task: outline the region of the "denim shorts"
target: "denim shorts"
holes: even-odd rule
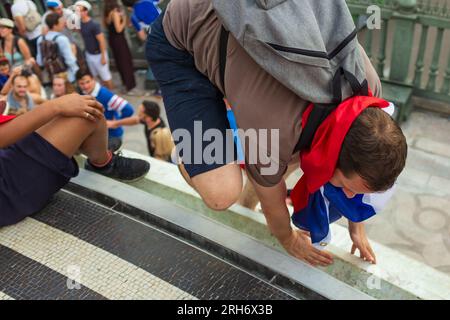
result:
[[[227,112],[222,93],[217,88],[207,77],[196,69],[193,56],[186,51],[173,47],[167,39],[162,24],[164,13],[152,24],[146,47],[146,56],[155,77],[160,87],[169,123],[178,150],[186,170],[191,177],[213,170],[232,162],[236,161],[236,150],[231,133],[231,139],[229,139],[230,127],[227,117]],[[214,163],[202,156],[205,150],[212,141],[217,142],[216,140],[222,140],[220,151],[214,154]],[[210,129],[220,133],[210,140],[202,138],[204,133]],[[182,132],[189,132],[189,141],[179,138],[175,131]],[[186,145],[190,146],[189,151]]]
[[[44,208],[53,195],[69,182],[71,178],[77,176],[79,171],[78,166],[73,158],[69,158],[44,139],[38,133],[32,133],[11,146],[0,150],[0,227],[14,224]]]

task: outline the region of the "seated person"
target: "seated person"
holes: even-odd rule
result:
[[[28,92],[33,100],[34,104],[40,104],[47,100],[45,91],[38,77],[34,74],[32,70],[31,65],[25,64],[25,65],[14,68],[9,79],[10,81],[6,82],[1,91],[0,94],[7,95],[11,90],[12,84],[11,80],[13,76],[18,75],[24,76],[28,82]]]
[[[21,75],[13,75],[11,78],[12,89],[7,96],[7,102],[10,115],[21,115],[29,111],[34,108],[35,104],[31,96],[28,91],[29,84],[27,78]]]
[[[0,60],[0,89],[1,91],[8,80],[10,76],[11,68],[11,66],[8,59],[5,57],[1,57]]]
[[[107,129],[102,106],[92,97],[73,94],[46,102],[20,117],[6,116],[0,116],[0,227],[14,224],[44,208],[52,196],[68,183],[70,179],[78,175],[79,169],[72,156],[79,151],[88,157],[85,168],[108,177],[120,180],[134,180],[144,177],[149,170],[150,166],[146,161],[126,158],[114,154],[107,150]]]
[[[167,128],[157,128],[152,131],[150,138],[151,147],[154,151],[153,157],[163,161],[172,162],[172,152],[175,147],[170,130]]]
[[[59,73],[61,74],[57,74],[53,77],[52,86],[52,93],[50,99],[54,99],[65,95],[70,94],[75,92],[75,89],[68,79],[68,77],[66,73]]]
[[[130,117],[133,115],[134,111],[133,107],[127,101],[113,93],[110,90],[96,82],[89,70],[80,69],[77,73],[76,76],[79,88],[83,94],[92,96],[103,105],[105,117],[108,120],[122,120]],[[123,127],[119,126],[115,128],[109,128],[108,146],[110,150],[115,151],[119,149],[122,144],[122,140],[124,132]]]
[[[152,147],[150,139],[153,130],[160,128],[165,128],[166,126],[163,120],[160,116],[160,109],[159,104],[153,101],[144,100],[142,104],[138,107],[138,115],[121,120],[116,120],[108,121],[108,128],[116,128],[120,126],[128,125],[128,126],[140,124],[144,124],[144,133],[147,144],[149,155],[153,157],[155,152],[154,147]]]

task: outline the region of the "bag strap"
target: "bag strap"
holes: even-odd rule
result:
[[[229,34],[229,30],[228,32],[222,24],[222,26],[220,35],[219,56],[219,65],[220,79],[223,90],[225,95],[226,90],[225,89],[225,73],[226,67],[227,53]]]
[[[359,95],[368,96],[369,94],[369,90],[368,83],[366,79],[360,84],[355,75],[340,67],[337,71],[332,81],[333,101],[331,104],[314,104],[308,119],[308,121],[302,132],[299,140],[294,150],[294,154],[299,151],[308,149],[310,148],[316,132],[319,127],[329,114],[337,108],[340,103],[342,103],[342,76],[346,79],[350,85],[352,90],[353,96]]]

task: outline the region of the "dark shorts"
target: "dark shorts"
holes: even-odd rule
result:
[[[236,150],[232,139],[226,139],[230,127],[227,118],[227,112],[222,93],[212,84],[208,78],[196,69],[194,59],[190,53],[177,49],[170,44],[165,35],[162,24],[163,14],[161,14],[157,20],[152,24],[146,47],[146,56],[154,75],[160,86],[169,123],[177,147],[187,172],[191,177],[220,167],[236,160]],[[201,156],[210,143],[215,140],[202,139],[203,133],[210,129],[217,129],[220,133],[223,149],[213,156],[217,160],[212,163]],[[190,134],[190,151],[185,153],[186,149],[181,150],[181,145],[185,146],[186,141],[177,138],[174,132],[179,129],[187,130]],[[194,132],[194,121],[201,121],[201,132]],[[223,155],[218,157],[215,155]]]
[[[11,146],[4,149],[0,149],[0,226],[4,226],[14,224],[20,221],[26,217],[39,211],[44,208],[52,196],[65,185],[69,182],[70,179],[78,175],[78,167],[74,159],[70,159],[54,147],[37,133],[33,133]]]

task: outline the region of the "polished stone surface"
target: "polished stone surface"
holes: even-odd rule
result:
[[[14,226],[7,227],[0,229],[0,267],[3,271],[0,277],[0,298],[27,299],[173,299],[222,299],[265,300],[294,299],[290,295],[257,277],[150,226],[96,204],[62,191],[56,195],[50,204],[41,212]],[[73,288],[79,282],[79,288]]]

